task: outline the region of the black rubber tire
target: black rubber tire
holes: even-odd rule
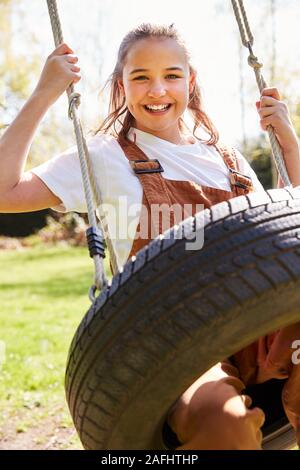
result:
[[[159,237],[143,249],[124,266],[124,271],[113,278],[111,286],[105,289],[91,307],[79,326],[70,348],[66,374],[66,394],[73,421],[85,449],[144,449],[164,449],[161,430],[169,407],[193,381],[218,361],[230,356],[263,335],[300,320],[300,190],[286,188],[241,196],[216,205],[186,220],[169,232],[170,237]],[[186,251],[185,242],[205,225],[205,241],[202,250]],[[279,434],[286,422],[278,423],[279,438],[276,445],[281,448],[287,433]],[[292,432],[284,449],[296,442]]]

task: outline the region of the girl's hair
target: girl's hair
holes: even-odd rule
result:
[[[185,43],[175,28],[173,24],[169,26],[144,23],[132,30],[125,36],[120,46],[118,53],[117,62],[113,72],[105,84],[103,89],[110,84],[111,89],[110,94],[109,113],[95,133],[101,132],[105,133],[109,133],[117,137],[126,137],[129,130],[134,124],[134,118],[128,109],[125,103],[125,97],[122,95],[118,85],[118,80],[122,78],[123,70],[127,55],[130,49],[137,41],[150,38],[169,39],[174,39],[182,48],[188,61],[190,72],[195,72],[195,68],[191,64],[190,55]],[[189,98],[188,109],[192,117],[194,123],[193,134],[195,138],[210,145],[217,143],[219,137],[218,132],[210,119],[202,108],[202,99],[199,85],[196,80],[194,88]],[[195,135],[197,128],[203,128],[209,136],[208,140],[201,139]],[[179,121],[180,130],[184,130],[187,126],[181,117]],[[115,129],[117,123],[121,126],[119,130]]]

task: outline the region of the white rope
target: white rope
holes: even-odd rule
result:
[[[99,233],[94,207],[94,198],[98,207],[102,206],[102,200],[101,193],[95,180],[91,162],[88,150],[78,115],[77,109],[80,103],[80,94],[75,93],[73,83],[67,90],[69,105],[69,116],[73,122],[77,145],[84,190],[87,207],[89,224],[93,229]],[[63,42],[62,30],[57,8],[56,0],[47,0],[48,7],[55,44],[56,47]],[[96,289],[101,290],[107,283],[103,263],[103,258],[99,255],[93,256],[95,271],[95,285],[91,290],[91,300],[94,300],[94,294]],[[115,253],[111,240],[108,235],[107,226],[104,214],[99,214],[100,220],[104,234],[106,238],[106,242],[110,257],[113,273],[114,274],[118,273],[118,268]]]
[[[243,45],[248,48],[250,54],[248,58],[248,64],[254,69],[256,80],[260,93],[267,85],[261,73],[261,69],[263,65],[254,54],[252,48],[254,40],[248,21],[246,12],[243,4],[243,0],[231,0],[234,12],[238,25]],[[282,150],[276,137],[273,127],[270,124],[267,129],[273,156],[278,172],[285,185],[290,187],[291,183],[286,168],[283,155]]]

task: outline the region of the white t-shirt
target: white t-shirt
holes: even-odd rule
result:
[[[100,189],[109,232],[116,254],[118,266],[123,266],[127,259],[131,249],[139,219],[143,194],[143,190],[138,178],[134,173],[123,151],[115,138],[105,134],[99,134],[91,138],[87,142],[94,172]],[[220,154],[213,146],[209,146],[198,141],[194,144],[184,145],[177,145],[137,129],[132,128],[127,136],[133,141],[136,134],[136,143],[149,158],[157,158],[164,169],[162,176],[167,179],[173,180],[192,181],[201,185],[215,188],[230,191],[229,172]],[[73,147],[31,170],[35,174],[46,184],[53,193],[61,199],[62,204],[51,209],[61,212],[87,212],[78,156],[76,147]],[[252,178],[255,191],[264,191],[263,187],[247,161],[237,150],[236,152],[240,172]]]

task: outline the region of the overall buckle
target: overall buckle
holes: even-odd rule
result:
[[[163,172],[164,170],[160,163],[157,159],[152,159],[150,160],[133,160],[129,161],[131,167],[135,173],[136,174],[155,173]],[[150,163],[148,162],[153,162],[157,163],[157,167],[155,168],[137,168],[135,164],[138,163]]]
[[[230,175],[230,180],[231,184],[232,184],[243,189],[248,189],[248,187],[252,185],[252,179],[250,176],[246,175],[244,175],[230,168],[229,167]],[[241,177],[248,180],[248,182],[246,183],[241,183],[243,182],[239,181],[239,177]]]

